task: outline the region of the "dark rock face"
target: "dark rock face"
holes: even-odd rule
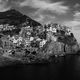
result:
[[[16,25],[21,23],[25,21],[24,15],[23,15],[17,11],[15,10],[11,10],[4,12],[0,12],[0,24],[5,24]]]
[[[76,40],[73,34],[73,33],[70,32],[66,26],[62,26],[57,24],[50,24],[43,26],[39,23],[37,21],[33,20],[29,17],[25,15],[24,15],[17,11],[13,9],[5,12],[0,12],[0,41],[1,45],[0,43],[1,56],[15,61],[16,60],[17,60],[24,63],[36,63],[48,61],[48,62],[52,60],[50,58],[54,56],[61,56],[74,52],[78,49],[78,45]]]
[[[14,9],[11,9],[11,10],[4,12],[0,12],[0,24],[6,24],[15,25],[19,25],[27,21],[29,24],[30,25],[36,26],[41,25],[41,24],[33,20],[29,17],[20,13],[20,12]]]

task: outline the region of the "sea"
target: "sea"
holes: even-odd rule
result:
[[[12,80],[14,79],[14,80],[18,79],[16,80],[21,80],[19,79],[24,80],[71,80],[69,79],[73,80],[77,80],[80,79],[80,55],[67,55],[67,56],[56,58],[50,63],[43,63],[37,64],[39,63],[35,64],[20,64],[22,63],[13,64],[6,66],[0,67],[0,79],[3,80],[3,79],[10,80],[8,79]]]

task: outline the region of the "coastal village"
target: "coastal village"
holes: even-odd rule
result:
[[[71,36],[71,33],[69,27],[67,30],[65,26],[63,27],[62,27],[59,25],[54,24],[53,26],[52,24],[50,25],[45,26],[47,27],[43,26],[45,27],[37,26],[38,27],[34,30],[36,31],[33,31],[33,27],[29,26],[22,27],[20,33],[19,31],[19,35],[16,35],[16,34],[12,36],[8,35],[7,36],[5,35],[0,39],[1,43],[0,47],[0,51],[2,51],[2,54],[6,56],[7,55],[11,55],[12,57],[12,54],[15,54],[20,57],[25,56],[27,53],[27,56],[30,55],[36,56],[33,54],[32,53],[34,52],[38,54],[39,56],[44,54],[44,56],[54,55],[57,56],[61,56],[66,54],[67,52],[68,54],[72,52],[72,46],[66,44],[66,46],[63,42],[59,42],[58,39],[60,37],[65,35],[66,37],[66,35]],[[0,31],[10,31],[8,30],[12,31],[14,29],[15,31],[16,27],[12,26],[14,25],[10,26],[7,24],[5,25],[0,25]],[[46,47],[47,49],[45,53],[45,49],[44,51],[42,50]],[[74,47],[76,48],[79,46],[77,45]],[[28,54],[26,51],[26,50],[29,52]],[[47,34],[42,34],[42,33],[46,33]],[[62,30],[62,34],[61,32]],[[47,45],[48,44],[50,45]],[[74,50],[73,51],[74,53]]]
[[[0,27],[0,31],[3,31],[16,29],[13,24],[12,26],[11,24],[11,26],[8,24],[3,24],[5,25],[1,24]]]
[[[42,59],[47,59],[47,60],[51,57],[49,56],[54,56],[58,57],[59,56],[63,56],[67,54],[71,54],[75,53],[78,49],[78,45],[77,41],[74,36],[72,32],[71,34],[71,30],[70,28],[63,25],[60,25],[55,23],[51,23],[43,25],[34,20],[33,20],[29,17],[25,15],[24,15],[17,11],[13,9],[11,10],[10,10],[6,12],[1,13],[0,16],[0,55],[5,57],[16,59],[14,58],[19,59],[28,59],[25,61],[32,62],[30,61],[35,61],[35,59],[41,60]]]

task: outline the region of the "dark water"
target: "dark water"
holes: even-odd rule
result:
[[[36,64],[24,65],[20,64],[14,65],[9,66],[0,68],[0,78],[2,78],[2,80],[5,78],[6,79],[10,79],[12,80],[12,79],[16,80],[14,79],[20,80],[18,79],[26,80],[24,79],[29,80],[36,80],[34,79],[39,80],[61,80],[59,79],[66,80],[70,80],[70,79],[74,80],[72,79],[76,80],[80,79],[80,56],[76,56],[78,55],[74,56],[67,56],[64,58],[62,57],[61,59],[51,62],[53,63],[47,64]]]

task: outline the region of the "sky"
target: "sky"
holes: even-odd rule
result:
[[[59,23],[60,24],[65,25],[72,28],[72,30],[71,30],[73,33],[79,44],[80,42],[80,0],[0,0],[0,12],[3,12],[8,10],[12,8],[13,8],[20,11],[22,13],[41,23],[42,24],[47,24],[51,22],[55,23]]]

